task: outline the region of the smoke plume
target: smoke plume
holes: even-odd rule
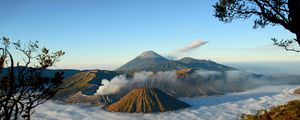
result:
[[[207,41],[197,40],[195,41],[194,41],[186,46],[177,50],[179,52],[189,52],[191,50],[195,49],[204,45],[208,42]]]
[[[202,46],[206,44],[207,43],[209,42],[207,41],[200,40],[196,40],[187,45],[181,48],[179,48],[170,53],[171,54],[166,55],[167,58],[172,59],[176,59],[181,55],[189,52]]]
[[[189,97],[206,95],[223,94],[231,92],[236,92],[254,88],[262,85],[279,84],[296,84],[300,82],[297,80],[299,77],[276,76],[272,76],[262,75],[254,73],[242,71],[228,71],[224,72],[212,71],[202,71],[200,70],[188,75],[186,78],[178,78],[176,71],[169,71],[153,73],[154,72],[140,72],[134,73],[133,77],[126,77],[125,75],[121,75],[114,77],[111,81],[104,79],[102,82],[103,86],[100,86],[97,91],[96,95],[107,95],[117,93],[121,91],[125,92],[133,89],[137,87],[150,87],[158,88],[174,96],[179,97]]]
[[[102,81],[102,86],[100,86],[96,92],[98,92],[95,94],[100,95],[104,95],[113,94],[119,91],[122,87],[126,86],[129,81],[127,79],[125,75],[119,75],[121,76],[117,76],[113,78],[113,79],[109,81],[110,80],[104,79]]]

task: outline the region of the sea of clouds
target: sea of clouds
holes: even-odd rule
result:
[[[300,88],[300,85],[274,85],[272,86],[267,86],[261,87],[247,91],[243,92],[229,94],[225,95],[204,97],[190,98],[181,98],[179,99],[193,106],[191,108],[183,109],[175,111],[171,111],[162,113],[150,113],[146,114],[140,113],[120,113],[108,112],[102,109],[101,106],[93,106],[85,104],[67,105],[58,103],[53,101],[49,101],[37,107],[33,116],[33,120],[97,120],[101,119],[110,120],[188,120],[228,120],[237,119],[240,114],[245,113],[255,113],[256,110],[268,108],[275,105],[284,104],[291,100],[300,99],[300,95],[291,94],[296,88]]]

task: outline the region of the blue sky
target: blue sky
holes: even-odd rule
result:
[[[126,62],[132,59],[144,51],[151,50],[163,55],[167,55],[176,49],[181,48],[196,40],[200,40],[209,41],[205,45],[187,53],[177,56],[188,56],[200,59],[210,59],[222,63],[277,62],[296,62],[300,60],[300,53],[287,52],[279,48],[272,46],[271,37],[281,38],[279,39],[296,37],[288,31],[279,26],[271,27],[267,27],[263,29],[252,29],[253,22],[250,20],[238,20],[226,25],[213,16],[213,10],[212,5],[218,0],[112,0],[0,0],[0,35],[9,37],[13,40],[20,40],[24,42],[31,40],[39,40],[42,46],[46,46],[52,50],[63,50],[67,53],[58,64],[57,67],[74,68],[78,67],[89,68],[98,68],[113,69]]]

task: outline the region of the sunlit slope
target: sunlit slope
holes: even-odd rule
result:
[[[62,89],[55,95],[54,99],[64,99],[72,95],[81,91],[81,93],[89,95],[93,95],[99,87],[103,79],[111,79],[117,75],[119,74],[117,73],[112,71],[96,70],[92,70],[90,71],[86,71],[78,73],[70,77],[65,79],[61,87]]]
[[[156,88],[136,88],[115,103],[108,106],[105,108],[109,111],[116,112],[143,112],[147,113],[152,112],[163,112],[167,111],[180,109],[189,107],[189,105],[170,96],[164,92]]]

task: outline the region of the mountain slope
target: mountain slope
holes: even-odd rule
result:
[[[112,71],[98,70],[89,70],[91,71],[86,71],[80,72],[64,80],[62,86],[60,87],[64,88],[58,91],[58,92],[54,97],[54,99],[60,99],[60,100],[64,99],[81,91],[82,94],[91,95],[93,95],[99,87],[103,79],[107,79],[109,80],[118,75],[120,75],[117,73]]]
[[[44,70],[41,74],[42,76],[47,77],[54,77],[54,74],[57,72],[64,72],[64,77],[67,78],[76,74],[77,73],[81,72],[80,70],[70,69],[48,69]],[[15,74],[19,74],[18,73],[19,70],[24,68],[24,66],[19,66],[21,67],[17,67],[13,68],[15,69]],[[2,74],[4,75],[8,74],[9,70],[9,68],[3,68]],[[29,68],[26,68],[26,70],[29,70]]]
[[[117,102],[106,107],[107,111],[118,112],[143,112],[147,113],[152,112],[163,112],[167,111],[180,109],[190,107],[189,105],[172,97],[160,90],[156,88],[136,88],[129,93],[123,97],[118,101]]]
[[[177,61],[178,62],[183,64],[189,68],[199,69],[201,70],[218,71],[222,71],[237,70],[234,68],[230,67],[216,63],[216,62],[208,60],[200,60],[188,57],[184,57],[186,58],[183,58]]]
[[[143,71],[151,71],[155,72],[160,71],[165,71],[178,70],[186,68],[191,68],[201,70],[218,71],[222,71],[235,70],[234,68],[222,65],[212,61],[206,60],[199,60],[187,57],[180,60],[174,61],[176,60],[169,60],[156,53],[152,51],[145,51],[143,53],[119,68],[115,70],[118,71],[131,74],[131,73]]]
[[[81,91],[77,92],[79,93],[74,94],[63,100],[66,103],[74,104],[75,103],[89,103],[95,105],[103,105],[110,104],[116,101],[117,100],[116,96],[110,95],[86,95],[81,93]]]
[[[117,69],[115,70],[118,71],[124,72],[126,73],[130,73],[142,71],[167,71],[171,70],[182,69],[187,67],[175,61],[171,61],[167,59],[152,51],[148,51],[144,52],[135,58],[124,65]]]
[[[153,79],[146,84],[150,87],[155,87],[160,89],[172,96],[177,98],[180,97],[189,97],[202,96],[217,95],[224,94],[225,91],[221,88],[214,86],[214,84],[210,82],[211,80],[200,75],[195,70],[191,68],[186,69],[177,70],[176,72],[176,76],[173,80],[165,79]],[[223,82],[220,80],[213,80],[217,82]],[[216,78],[222,76],[215,76]]]

